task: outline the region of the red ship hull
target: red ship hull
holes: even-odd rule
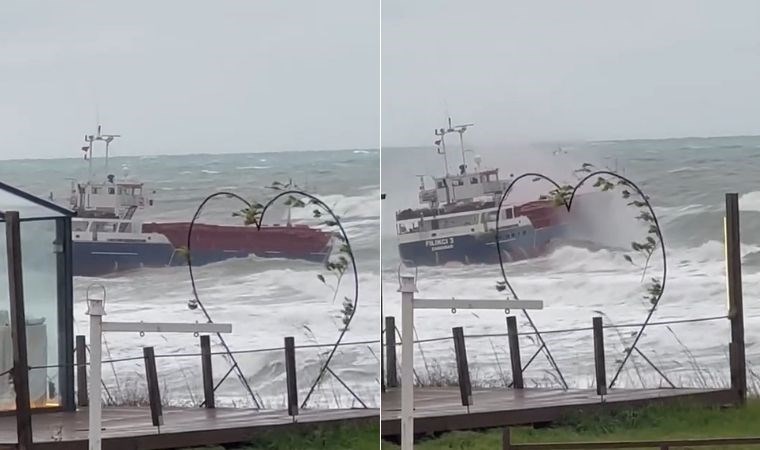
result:
[[[193,227],[191,246],[193,262],[204,263],[251,255],[262,257],[277,257],[324,262],[331,250],[331,233],[301,225],[285,226],[263,226],[258,230],[253,226],[232,226],[200,224],[196,223]],[[143,232],[159,233],[167,237],[175,249],[186,248],[190,224],[186,222],[174,222],[170,223],[143,223]]]

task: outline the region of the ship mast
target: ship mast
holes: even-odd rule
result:
[[[463,136],[469,127],[475,126],[473,123],[454,126],[452,126],[452,121],[450,116],[448,119],[448,129],[441,128],[435,130],[435,134],[438,138],[435,142],[438,153],[443,155],[444,159],[445,171],[447,177],[449,174],[449,170],[446,149],[446,145],[445,138],[447,134],[454,133],[458,133],[459,137],[461,150],[462,164],[460,167],[460,174],[465,174],[467,166],[465,153],[466,152],[463,140]]]
[[[85,142],[89,143],[86,148],[88,153],[89,169],[88,168],[90,181],[93,176],[93,168],[92,164],[93,158],[93,152],[94,142],[99,141],[105,142],[105,170],[108,171],[110,143],[116,138],[121,137],[121,135],[115,134],[102,134],[102,126],[98,124],[96,135],[85,135]]]

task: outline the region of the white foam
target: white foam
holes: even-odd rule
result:
[[[760,191],[755,191],[743,194],[739,197],[739,209],[742,211],[753,211],[760,212]]]

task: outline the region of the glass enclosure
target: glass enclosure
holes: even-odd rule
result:
[[[71,220],[72,212],[44,199],[38,198],[0,182],[0,374],[12,368],[13,362],[10,320],[10,301],[8,281],[8,271],[9,267],[7,241],[6,212],[18,211],[20,219],[21,253],[23,275],[24,307],[26,318],[27,357],[29,368],[29,394],[32,408],[73,408],[73,309],[71,259]],[[15,410],[15,393],[10,374],[0,375],[0,411]]]

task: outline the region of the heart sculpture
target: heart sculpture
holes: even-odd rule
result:
[[[305,407],[309,399],[326,372],[334,373],[328,366],[341,343],[358,308],[359,292],[359,281],[355,258],[347,234],[338,217],[327,205],[314,195],[299,190],[286,190],[280,192],[261,207],[258,217],[254,215],[251,219],[257,230],[260,230],[267,210],[279,199],[285,196],[298,196],[308,198],[311,203],[324,209],[332,217],[332,223],[338,227],[350,260],[354,282],[354,290],[353,307],[347,315],[344,325],[328,356],[323,363],[318,374],[300,408]],[[203,200],[197,209],[189,226],[187,240],[187,261],[194,299],[211,322],[210,317],[206,311],[197,293],[192,263],[191,250],[193,228],[204,207],[210,200],[222,196],[239,200],[249,211],[254,208],[252,204],[236,193],[222,191],[210,195]],[[234,357],[221,334],[216,334],[232,361],[233,367],[237,372],[238,377],[247,390],[257,408],[261,408],[256,397],[234,358]],[[365,403],[349,389],[352,395],[366,408]]]
[[[569,186],[563,187],[549,177],[539,173],[525,173],[515,178],[508,186],[502,195],[498,205],[497,211],[501,211],[504,202],[518,181],[530,177],[535,181],[542,179],[547,181],[555,187],[559,203],[565,207],[568,212],[570,211],[577,191],[590,179],[597,177],[604,182],[603,191],[614,189],[615,185],[600,177],[605,176],[613,177],[618,180],[617,184],[631,188],[643,199],[638,204],[647,208],[652,224],[650,231],[657,236],[661,248],[662,260],[662,272],[660,284],[651,297],[651,306],[648,311],[646,318],[634,339],[632,345],[627,346],[625,355],[608,387],[613,388],[615,382],[636,346],[650,320],[664,292],[667,275],[667,263],[664,240],[656,215],[646,195],[634,182],[623,176],[613,172],[604,170],[591,172],[589,173],[573,186],[570,190]],[[495,237],[501,273],[503,280],[503,286],[508,289],[514,298],[519,299],[510,283],[504,265],[499,236],[499,219],[502,214],[496,214],[496,220]],[[559,374],[560,379],[567,389],[567,384],[543,339],[527,311],[522,310],[534,330],[543,349],[550,363]],[[583,169],[587,169],[586,164]]]

